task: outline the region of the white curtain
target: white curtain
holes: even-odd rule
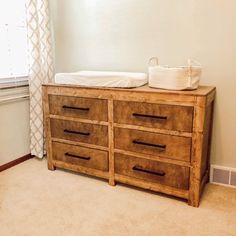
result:
[[[49,4],[48,0],[26,0],[27,22],[28,37],[29,49],[29,60],[30,64],[29,75],[30,106],[30,122],[31,154],[37,157],[42,158],[45,153],[44,148],[44,136],[43,121],[42,98],[42,89],[41,85],[52,81],[54,69],[53,68],[53,63],[52,48],[50,28],[49,13]]]

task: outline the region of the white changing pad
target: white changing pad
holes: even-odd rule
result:
[[[80,72],[70,73],[57,73],[55,76],[55,83],[60,84],[71,84],[84,86],[101,87],[107,87],[126,88],[130,88],[139,87],[147,83],[148,81],[147,74],[143,73],[120,72],[97,71],[78,71]]]

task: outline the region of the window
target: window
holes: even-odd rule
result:
[[[4,86],[4,84],[17,83],[27,81],[28,69],[28,57],[27,53],[28,49],[27,42],[26,14],[25,4],[25,0],[0,0],[0,87]]]

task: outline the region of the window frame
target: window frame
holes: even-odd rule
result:
[[[27,87],[29,84],[29,48],[28,41],[26,46],[25,44],[23,45],[27,47],[23,49],[26,49],[22,51],[26,54],[24,54],[24,58],[28,58],[25,62],[27,63],[25,64],[24,62],[25,69],[22,68],[22,72],[20,71],[19,71],[15,73],[11,73],[15,71],[10,69],[8,74],[2,74],[2,77],[0,77],[0,93],[2,89],[6,89],[20,87]],[[25,11],[24,15],[20,15],[22,16],[21,20],[17,21],[11,21],[11,18],[5,21],[4,20],[0,22],[0,25],[4,27],[4,26],[8,27],[6,29],[8,32],[9,28],[21,28],[23,27],[26,34],[24,34],[25,39],[27,39],[27,34],[26,13],[26,8]],[[9,37],[7,43],[11,44],[12,40],[13,41],[13,45],[9,46],[8,50],[12,51],[14,54],[14,44],[18,44],[19,40]],[[14,56],[10,62],[14,63],[13,66],[20,62],[20,57],[21,54],[16,54],[19,55],[19,56],[15,62],[14,60]],[[23,5],[24,3],[24,9],[25,7],[25,2],[26,1],[22,0]],[[10,67],[13,65],[9,65]],[[5,45],[4,43],[3,46]]]
[[[8,103],[15,102],[21,100],[28,100],[29,98],[29,87],[27,86],[16,86],[14,87],[7,87],[3,89],[2,87],[0,90],[0,105]]]
[[[9,81],[3,82],[0,82],[0,92],[2,89],[6,89],[20,87],[25,87],[29,86],[29,77],[28,75],[26,76],[20,76],[12,77],[8,77],[4,80],[8,80],[9,78]],[[3,77],[2,80],[4,79]],[[20,78],[22,79],[19,79]],[[0,80],[1,81],[1,78]]]

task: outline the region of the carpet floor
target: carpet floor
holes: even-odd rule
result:
[[[236,235],[236,189],[209,184],[207,185],[199,208],[195,208],[188,206],[185,202],[178,199],[167,197],[163,195],[132,188],[118,184],[114,187],[109,186],[105,181],[61,170],[52,171],[48,171],[45,160],[32,159],[0,173],[0,236],[111,236],[163,236],[176,236],[180,235],[203,236],[230,236]]]

